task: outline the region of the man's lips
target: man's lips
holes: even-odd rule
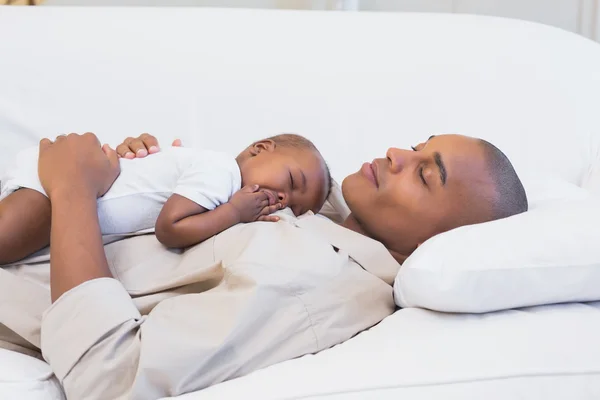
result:
[[[377,187],[379,187],[377,178],[376,173],[376,165],[372,163],[366,163],[362,164],[361,170],[360,170],[363,175]]]

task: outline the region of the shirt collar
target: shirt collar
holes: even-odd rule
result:
[[[319,214],[325,216],[329,219],[337,223],[342,223],[350,215],[350,211],[343,197],[342,191],[340,185],[333,179],[330,193],[325,204],[321,210],[320,210]]]
[[[316,231],[327,239],[331,245],[345,252],[368,272],[378,277],[390,285],[392,285],[398,272],[400,265],[392,256],[382,243],[346,228],[333,222],[322,216],[310,214],[306,214],[295,221],[295,225],[301,228],[310,229]]]

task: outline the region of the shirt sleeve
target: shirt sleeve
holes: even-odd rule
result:
[[[42,323],[42,351],[64,388],[67,398],[92,400],[99,399],[150,399],[177,395],[201,389],[208,386],[299,355],[317,351],[314,333],[303,303],[296,297],[268,286],[261,287],[238,281],[239,277],[230,282],[225,277],[223,283],[207,292],[177,296],[162,301],[146,316],[141,316],[129,295],[117,279],[103,278],[89,281],[65,293],[45,313]]]
[[[173,193],[187,198],[208,210],[212,210],[222,204],[226,203],[230,198],[239,188],[241,179],[239,169],[235,160],[223,155],[217,153],[201,152],[197,159],[191,161],[184,169],[178,180]]]

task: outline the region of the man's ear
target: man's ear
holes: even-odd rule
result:
[[[254,143],[250,146],[250,153],[253,157],[259,154],[264,151],[270,152],[274,150],[276,146],[275,142],[273,140],[269,139],[265,139]]]

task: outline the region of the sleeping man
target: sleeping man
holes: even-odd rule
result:
[[[40,143],[39,178],[51,202],[51,259],[42,253],[0,271],[0,346],[33,355],[43,354],[71,399],[153,399],[197,390],[272,364],[331,347],[378,323],[395,310],[391,285],[402,261],[428,238],[457,227],[507,217],[527,210],[526,192],[507,157],[490,143],[458,135],[437,135],[409,150],[390,148],[385,156],[366,164],[343,181],[342,190],[334,189],[329,203],[337,205],[340,224],[310,212],[297,217],[287,209],[278,212],[278,223],[259,222],[236,225],[200,244],[183,251],[166,250],[153,235],[139,235],[120,240],[100,236],[96,198],[107,191],[119,173],[117,154],[106,148],[103,152],[94,134],[74,135]],[[118,147],[119,154],[144,153],[158,142],[149,135]]]

